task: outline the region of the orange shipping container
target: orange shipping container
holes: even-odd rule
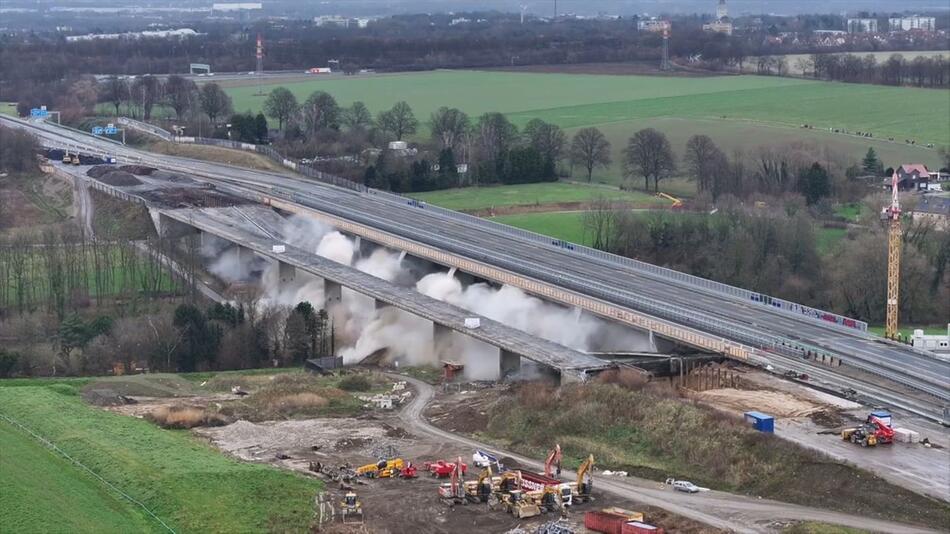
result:
[[[625,516],[603,511],[589,511],[585,513],[584,526],[590,530],[606,534],[622,534],[624,524],[629,521]]]

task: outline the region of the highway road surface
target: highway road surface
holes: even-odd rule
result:
[[[834,374],[834,370],[784,354],[774,354],[775,346],[803,344],[836,355],[849,365],[919,391],[924,398],[913,401],[920,406],[903,406],[939,420],[943,406],[950,405],[950,363],[857,330],[845,328],[750,301],[681,280],[592,257],[548,243],[524,238],[500,228],[445,214],[406,199],[333,187],[307,178],[237,168],[219,164],[151,154],[45,124],[33,125],[34,131],[49,139],[84,144],[158,166],[186,169],[213,182],[266,193],[276,187],[293,198],[296,203],[464,257],[636,311],[662,318],[759,348],[787,365],[813,369],[815,373]],[[841,379],[842,386],[854,382],[858,391],[859,380]]]
[[[611,478],[601,476],[594,479],[594,491],[605,491],[622,498],[652,506],[725,530],[743,533],[776,532],[782,529],[769,525],[793,521],[815,521],[852,527],[870,531],[903,534],[937,532],[932,530],[837,512],[714,491],[691,494],[676,492],[661,483],[635,477]],[[427,435],[468,448],[486,450],[500,457],[508,456],[523,465],[539,471],[543,471],[543,463],[433,426],[423,417],[423,412],[435,394],[432,386],[414,378],[401,375],[390,375],[394,379],[408,381],[418,394],[400,411],[400,417],[411,431]],[[576,478],[576,472],[562,470],[562,477],[568,481]]]

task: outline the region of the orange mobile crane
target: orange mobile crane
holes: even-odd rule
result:
[[[560,445],[556,444],[552,450],[551,450],[546,458],[544,465],[544,476],[557,478],[560,476],[561,470],[562,453]],[[552,476],[552,466],[556,469],[555,473]]]
[[[890,339],[897,339],[898,335],[899,280],[900,276],[900,265],[902,241],[901,212],[899,201],[898,176],[896,170],[892,177],[892,193],[891,204],[882,210],[882,219],[886,219],[889,225],[888,234],[888,267],[885,336]]]

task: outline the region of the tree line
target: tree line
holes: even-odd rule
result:
[[[585,216],[585,229],[600,249],[710,279],[854,317],[873,324],[883,322],[885,311],[887,264],[887,229],[870,220],[871,227],[849,233],[830,254],[820,254],[815,220],[799,195],[775,196],[758,206],[743,203],[731,195],[721,198],[715,214],[679,213],[662,212],[645,215],[619,209],[607,200],[600,200]],[[950,314],[950,232],[938,230],[933,224],[906,221],[902,258],[900,309],[903,320],[910,324],[941,324]],[[885,199],[876,194],[866,208],[874,218]]]
[[[887,85],[909,85],[918,87],[939,88],[950,87],[950,62],[942,55],[930,57],[918,56],[909,61],[900,54],[894,54],[884,61],[879,63],[874,55],[861,56],[853,54],[814,54],[809,57],[800,59],[798,67],[806,75],[818,79],[856,83],[875,83]]]

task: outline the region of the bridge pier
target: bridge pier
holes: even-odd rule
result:
[[[521,366],[521,356],[517,354],[504,349],[500,349],[499,357],[500,377],[503,379],[508,376],[520,372]]]
[[[342,303],[342,285],[327,279],[324,279],[324,285],[325,307],[327,309],[334,305]]]
[[[278,260],[278,279],[281,284],[293,283],[295,279],[296,272],[296,268],[294,266]]]
[[[254,253],[251,249],[235,244],[237,251],[238,260],[242,267],[242,271],[244,270],[243,267],[253,261],[254,257]]]
[[[433,353],[437,355],[441,355],[449,345],[450,341],[451,341],[452,329],[441,324],[433,322]]]

